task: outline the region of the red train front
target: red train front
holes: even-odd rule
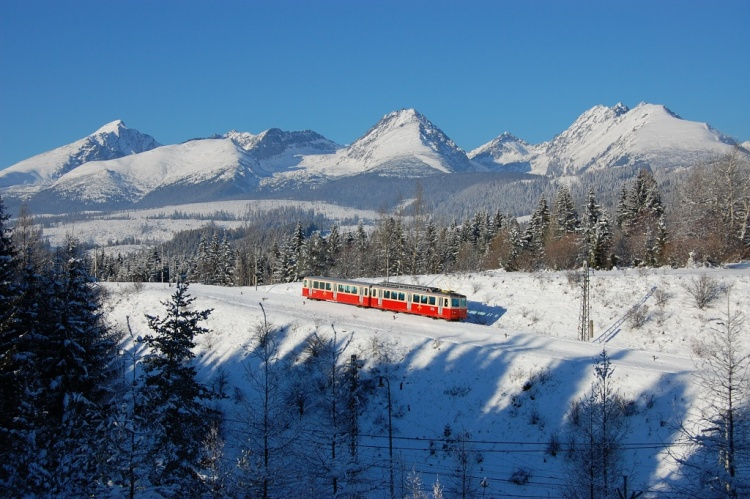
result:
[[[432,287],[393,283],[383,283],[373,284],[332,278],[309,276],[303,279],[302,295],[310,299],[323,300],[385,310],[421,315],[448,320],[462,320],[468,316],[467,300],[465,295]]]

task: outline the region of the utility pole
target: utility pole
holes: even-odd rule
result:
[[[634,491],[628,494],[628,476],[623,474],[623,489],[622,491],[618,489],[617,490],[618,497],[621,499],[636,499],[642,495],[644,491]]]
[[[258,282],[258,248],[256,244],[254,247],[254,274],[253,276],[255,289],[257,292]]]
[[[381,376],[380,379],[380,387],[387,386],[387,392],[389,432],[389,449],[390,471],[390,498],[395,499],[394,488],[394,479],[393,456],[393,448],[392,425],[392,415],[391,392],[389,378]]]
[[[590,341],[593,335],[593,322],[590,317],[590,283],[588,262],[584,261],[583,267],[582,292],[582,299],[581,310],[579,320],[579,341]]]

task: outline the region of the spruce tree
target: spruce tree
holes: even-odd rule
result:
[[[208,391],[196,378],[197,372],[193,362],[196,336],[209,332],[200,323],[209,317],[211,310],[193,311],[192,306],[195,299],[188,294],[188,283],[178,282],[176,290],[169,301],[161,303],[168,309],[165,317],[146,315],[149,328],[154,332],[139,340],[151,349],[143,360],[145,401],[141,411],[150,418],[150,426],[157,430],[154,435],[153,470],[152,483],[161,487],[165,494],[195,495],[195,485],[200,482],[197,469],[200,446],[209,429],[209,410],[203,402],[210,397]]]
[[[611,264],[609,256],[611,251],[612,243],[612,234],[609,220],[605,213],[597,202],[594,192],[593,187],[590,187],[583,222],[584,240],[584,252],[589,264],[593,268],[608,268]]]
[[[578,230],[580,223],[579,217],[574,205],[570,190],[565,186],[561,186],[558,190],[554,205],[554,216],[556,235],[560,236],[564,234],[574,233]]]
[[[38,269],[31,255],[27,257],[20,281],[21,294],[16,305],[11,326],[16,338],[11,352],[15,370],[13,383],[18,395],[18,406],[10,409],[13,418],[12,439],[7,450],[12,459],[6,460],[4,482],[18,495],[85,496],[93,494],[102,471],[103,456],[98,453],[109,411],[109,390],[117,338],[112,335],[102,321],[99,292],[78,253],[75,241],[69,239],[67,248],[58,251],[52,269]]]
[[[20,400],[20,391],[15,379],[17,370],[17,362],[15,358],[18,336],[14,331],[12,321],[16,310],[16,306],[19,296],[19,290],[17,276],[18,254],[12,239],[12,230],[8,225],[9,215],[5,214],[3,200],[0,196],[0,448],[10,451],[14,446],[11,440],[15,440],[12,435],[14,415]],[[9,462],[0,464],[0,492],[9,479]]]

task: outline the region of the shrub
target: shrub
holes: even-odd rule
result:
[[[696,306],[700,309],[703,309],[718,298],[720,296],[722,289],[717,280],[710,277],[705,274],[701,274],[699,277],[690,279],[684,287],[689,294],[694,298]]]
[[[517,485],[523,485],[527,484],[530,480],[531,476],[531,472],[527,469],[523,468],[516,468],[512,473],[510,477],[509,476],[509,481]]]

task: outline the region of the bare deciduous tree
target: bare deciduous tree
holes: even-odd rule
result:
[[[747,497],[750,492],[750,359],[750,353],[741,349],[741,337],[744,327],[744,315],[740,312],[731,312],[728,297],[726,317],[715,322],[712,335],[706,344],[706,353],[696,374],[697,383],[701,390],[703,403],[691,423],[680,422],[678,428],[684,451],[681,455],[672,455],[693,488],[691,492],[706,496],[729,497]]]

